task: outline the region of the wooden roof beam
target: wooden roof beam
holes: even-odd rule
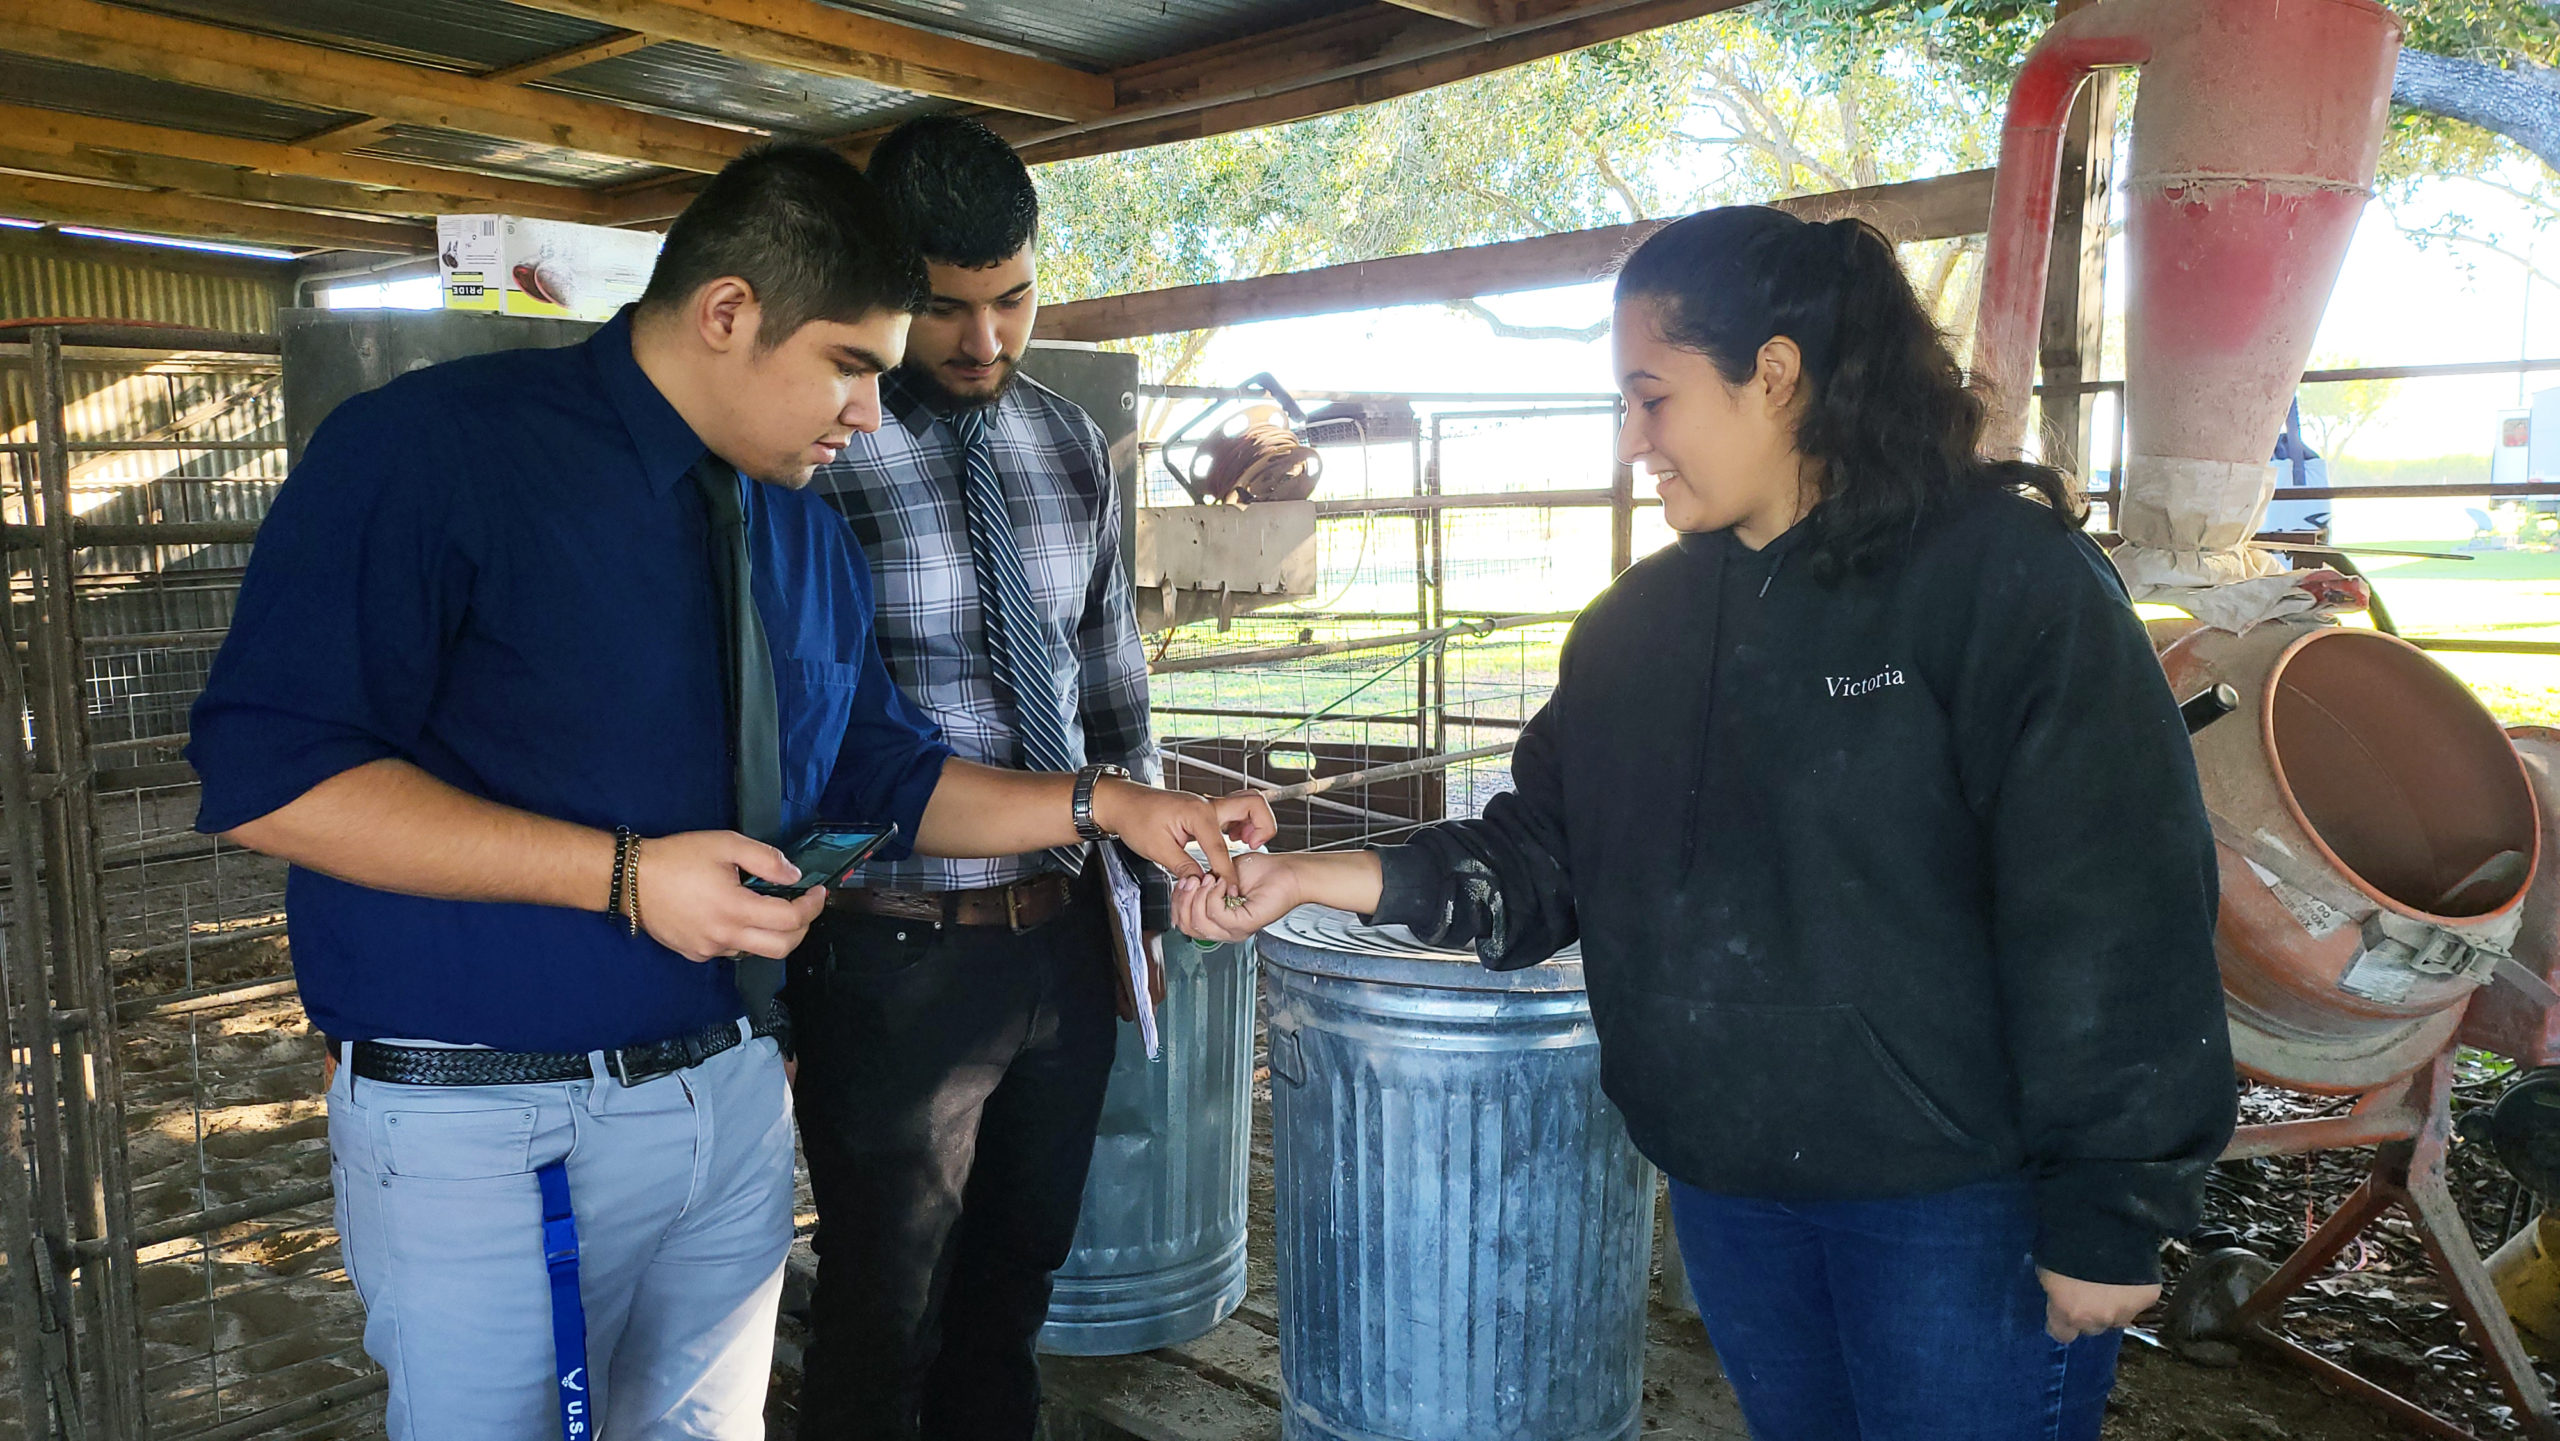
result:
[[[0,12],[0,48],[153,78],[317,107],[710,173],[757,137],[742,131],[668,118],[611,105],[88,0],[14,0]]]
[[[598,39],[569,46],[517,64],[482,72],[476,78],[484,83],[520,85],[656,44],[655,38],[626,31],[616,31]],[[367,115],[301,139],[300,143],[311,149],[341,151],[368,146],[400,122],[390,117]]]
[[[1501,0],[1504,19],[1483,30],[1454,29],[1440,20],[1384,4],[1117,72],[1120,107],[1101,121],[1060,127],[1017,142],[1026,162],[1043,163],[1258,128],[1374,103],[1737,7],[1745,0]]]
[[[47,164],[23,166],[93,179],[178,189],[207,197],[338,210],[407,215],[493,210],[545,218],[607,223],[606,197],[570,186],[497,179],[418,164],[345,156],[312,149],[0,104],[0,142],[25,155],[46,157]]]
[[[1494,22],[1482,27],[1454,26],[1445,19],[1398,3],[1373,3],[1275,30],[1238,37],[1178,55],[1136,63],[1113,73],[1119,104],[1108,120],[1115,124],[1287,91],[1450,54],[1482,51],[1489,45],[1637,11],[1613,27],[1592,32],[1609,39],[1729,6],[1710,3],[1671,8],[1649,0],[1494,0],[1486,7]],[[1497,69],[1520,60],[1486,60],[1483,70]],[[1541,55],[1575,47],[1571,42],[1547,46]]]
[[[1284,123],[1406,94],[1735,7],[1745,0],[1492,0],[1505,18],[1487,30],[1456,28],[1436,17],[1382,3],[1113,72],[1120,105],[1100,120],[1054,127],[1017,114],[978,114],[1034,165]],[[685,177],[616,188],[617,224],[655,224],[679,212],[700,181]],[[885,132],[867,129],[832,142],[857,158]]]
[[[659,42],[657,37],[628,30],[616,30],[602,37],[570,46],[521,62],[482,73],[478,78],[485,82],[521,85],[637,51]]]
[[[306,148],[328,151],[343,151],[365,147],[378,140],[400,121],[382,116],[361,116],[353,120],[300,138],[299,143]]]
[[[153,234],[293,248],[333,248],[392,254],[415,254],[433,249],[433,227],[413,224],[391,224],[290,211],[166,193],[0,174],[0,214],[31,220]]]
[[[403,220],[438,213],[437,207],[417,205],[415,196],[298,177],[265,176],[251,171],[163,157],[95,152],[56,153],[16,145],[17,136],[0,129],[0,168],[51,178],[155,190],[170,190],[199,197],[322,212],[393,216]]]
[[[527,7],[708,47],[738,58],[798,71],[855,79],[888,88],[1060,120],[1086,121],[1109,113],[1118,99],[1110,79],[980,43],[949,37],[808,0],[514,0]]]
[[[1501,18],[1498,0],[1385,0],[1390,4],[1422,14],[1480,29],[1492,27]]]
[[[1204,285],[1187,286],[1049,305],[1040,310],[1034,334],[1043,339],[1106,341],[1243,323],[1415,304],[1434,303],[1587,282],[1600,277],[1622,256],[1667,221],[1656,220]],[[1988,222],[1993,171],[1984,169],[1895,184],[1781,199],[1768,203],[1814,221],[1861,215],[1900,243],[1981,233]]]

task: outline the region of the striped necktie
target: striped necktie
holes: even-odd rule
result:
[[[951,421],[962,445],[966,519],[992,670],[998,691],[1013,703],[1020,761],[1027,769],[1048,772],[1074,771],[1082,764],[1067,731],[1052,652],[1015,539],[991,445],[988,408],[973,408],[957,412]],[[1080,847],[1050,852],[1071,875],[1080,871],[1084,855]]]

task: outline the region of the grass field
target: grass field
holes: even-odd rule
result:
[[[2405,635],[2560,642],[2560,551],[2481,551],[2471,560],[2360,556],[2359,561]],[[1309,715],[1409,717],[1416,711],[1415,667],[1409,650],[1358,653],[1237,670],[1159,676],[1154,691],[1158,705],[1239,709]],[[1552,685],[1563,628],[1552,626],[1453,641],[1448,652],[1450,712],[1518,719],[1528,715]],[[2436,650],[2434,657],[2463,680],[2504,723],[2560,725],[2560,657],[2495,655]],[[1413,730],[1389,721],[1300,723],[1293,719],[1216,720],[1168,715],[1162,728],[1167,735],[1282,737],[1411,745]],[[1251,618],[1225,638],[1195,626],[1182,637],[1183,650],[1250,649],[1300,640],[1411,630],[1411,621],[1328,622],[1315,617]],[[1485,744],[1501,737],[1490,731],[1450,737],[1453,748]],[[2438,542],[2411,542],[2411,549],[2447,550]],[[1527,599],[1552,605],[1559,598],[1543,592]]]
[[[2359,556],[2358,564],[2372,580],[2401,632],[2407,635],[2560,642],[2560,551],[2481,551],[2468,561]],[[2519,656],[2437,651],[2434,656],[2462,679],[2507,724],[2560,725],[2560,656]],[[2412,549],[2444,549],[2438,542],[2412,545]]]

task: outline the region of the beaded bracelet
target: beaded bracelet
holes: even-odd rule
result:
[[[617,826],[614,832],[615,849],[607,914],[617,916],[623,912],[629,850],[634,834],[626,827]]]

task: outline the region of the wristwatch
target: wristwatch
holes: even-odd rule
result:
[[[1099,780],[1105,777],[1128,779],[1130,772],[1124,767],[1106,764],[1090,764],[1077,771],[1073,792],[1072,815],[1074,827],[1081,840],[1091,842],[1106,839],[1107,833],[1094,821],[1092,809],[1093,792]]]

